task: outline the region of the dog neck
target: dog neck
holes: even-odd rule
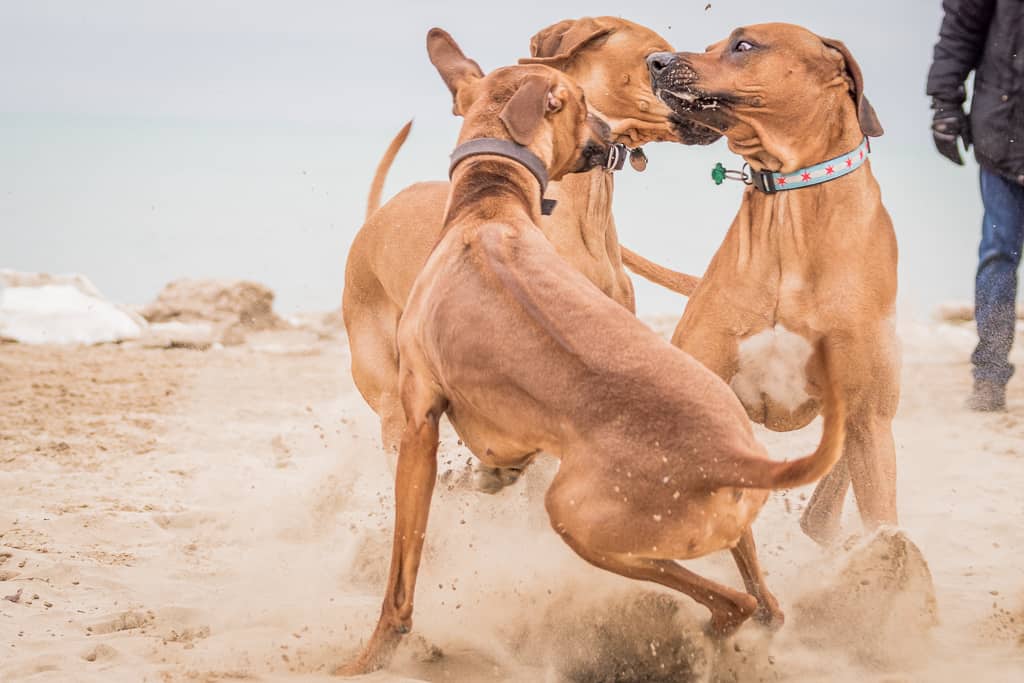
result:
[[[612,213],[612,204],[614,185],[614,175],[599,168],[585,173],[567,174],[549,192],[560,199],[560,210],[541,224],[541,228],[553,243],[581,242],[586,252],[597,258],[607,259],[609,232],[613,240],[617,242]]]
[[[860,206],[881,206],[881,195],[879,186],[871,171],[869,158],[862,165],[854,171],[834,180],[802,188],[768,194],[751,187],[746,188],[734,228],[738,231],[741,263],[754,253],[789,248],[807,249],[825,242],[854,239],[856,235],[872,235],[882,220],[878,212],[864,212]],[[834,211],[823,211],[823,207],[834,207]]]
[[[451,225],[466,221],[479,222],[503,220],[526,217],[535,225],[539,224],[542,190],[539,182],[532,172],[521,164],[506,157],[483,154],[464,160],[452,170],[450,195],[444,221],[446,231]]]
[[[844,93],[840,102],[833,107],[825,103],[796,124],[790,122],[783,126],[772,120],[750,122],[742,128],[751,132],[743,137],[728,137],[729,149],[739,155],[755,170],[769,170],[775,172],[790,173],[842,155],[857,147],[864,138],[852,100]]]

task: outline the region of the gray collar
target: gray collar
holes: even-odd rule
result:
[[[541,215],[551,215],[556,204],[555,200],[542,198],[549,180],[544,163],[526,147],[510,141],[496,138],[476,138],[468,141],[460,145],[452,152],[449,170],[449,178],[458,164],[470,157],[482,155],[490,155],[501,156],[515,161],[527,169],[537,180],[540,186],[541,196]]]

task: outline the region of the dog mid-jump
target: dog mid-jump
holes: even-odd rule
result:
[[[585,171],[605,157],[608,129],[588,116],[582,90],[564,74],[542,65],[506,67],[482,78],[446,33],[435,28],[428,36],[428,49],[465,119],[453,157],[452,181],[442,236],[415,282],[399,326],[400,388],[405,418],[397,466],[393,550],[383,605],[376,629],[359,657],[340,670],[349,675],[383,667],[402,635],[411,629],[415,586],[436,475],[439,419],[445,413],[468,448],[484,463],[498,467],[521,466],[541,450],[559,457],[561,465],[544,499],[552,527],[581,558],[598,567],[629,578],[655,582],[687,594],[711,611],[710,634],[731,635],[750,615],[775,626],[782,622],[782,611],[764,584],[750,527],[771,489],[805,484],[827,473],[841,453],[844,420],[841,397],[829,402],[821,443],[813,454],[788,462],[771,461],[755,439],[743,407],[726,384],[692,357],[670,345],[565,261],[538,227],[545,179]],[[676,562],[728,548],[732,551],[748,592],[741,592],[696,575]]]

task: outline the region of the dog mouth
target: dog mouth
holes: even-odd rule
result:
[[[669,105],[669,109],[680,114],[699,114],[703,112],[717,112],[723,110],[728,103],[728,98],[722,95],[710,93],[689,86],[680,88],[658,88],[654,94],[664,102]]]
[[[652,91],[674,113],[670,119],[675,129],[685,144],[708,144],[719,138],[728,130],[730,121],[729,111],[734,102],[730,95],[711,91],[698,86],[699,74],[687,60],[680,60],[673,67],[652,79]]]
[[[655,93],[663,102],[675,111],[680,112],[694,113],[709,110],[719,110],[723,103],[721,98],[701,91],[689,88],[681,89],[661,89]]]
[[[700,76],[688,60],[680,59],[673,66],[652,78],[652,89],[656,97],[660,99],[671,109],[679,113],[695,113],[719,110],[725,103],[724,96],[710,92],[697,86]]]
[[[681,116],[674,113],[669,119],[672,129],[682,144],[702,146],[712,144],[722,137],[722,131],[704,124],[694,119]]]
[[[731,104],[731,99],[724,95],[708,92],[690,85],[683,85],[668,88],[657,87],[654,94],[672,110],[673,114],[670,119],[674,129],[684,144],[709,144],[722,136],[729,128],[728,110]]]

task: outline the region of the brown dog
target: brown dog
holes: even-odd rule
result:
[[[415,282],[398,330],[400,390],[405,417],[397,468],[395,532],[391,568],[379,623],[360,657],[341,671],[356,674],[383,666],[401,636],[411,628],[415,584],[436,475],[439,419],[445,413],[472,453],[494,467],[522,466],[541,450],[561,458],[560,468],[545,497],[552,526],[586,562],[626,577],[656,582],[687,594],[711,610],[710,632],[720,637],[732,633],[755,611],[764,622],[779,624],[783,615],[763,582],[749,527],[772,489],[812,482],[830,469],[842,451],[843,419],[840,397],[829,403],[821,444],[813,454],[791,462],[772,462],[755,440],[745,411],[728,386],[693,358],[670,345],[565,261],[539,226],[542,186],[521,159],[487,155],[456,161],[442,237]],[[501,68],[483,79],[442,30],[434,29],[428,39],[433,59],[465,117],[455,156],[481,138],[513,139],[542,161],[552,179],[581,168],[580,151],[607,144],[588,125],[582,90],[563,74],[540,65]],[[749,594],[727,588],[683,569],[675,560],[698,557],[725,548],[732,549]]]
[[[398,393],[396,330],[412,285],[439,237],[450,184],[441,182],[418,183],[405,189],[384,206],[377,209],[386,171],[409,130],[407,126],[390,146],[374,177],[365,223],[352,244],[347,261],[342,310],[351,350],[353,378],[363,397],[382,419],[382,439],[387,450],[397,449],[404,420]],[[671,49],[664,39],[642,26],[612,16],[562,21],[537,33],[531,41],[531,56],[520,63],[545,65],[564,71],[588,92],[588,105],[611,125],[614,140],[635,148],[651,141],[711,142],[719,136],[674,114],[651,92],[645,59],[650,54]],[[542,217],[539,224],[559,253],[603,292],[631,312],[635,310],[632,283],[624,271],[611,206],[613,186],[612,174],[600,168],[588,173],[568,176],[550,185],[545,195],[559,202],[552,215]],[[468,60],[465,68],[477,76],[483,75],[476,64]],[[501,486],[493,479],[489,491]],[[455,114],[464,113],[456,101]]]
[[[727,137],[730,150],[742,156],[754,173],[765,170],[794,175],[789,183],[799,185],[815,174],[797,172],[838,157],[838,164],[824,164],[819,173],[831,175],[849,166],[856,169],[828,182],[770,194],[749,186],[736,217],[675,330],[672,341],[731,384],[752,419],[774,430],[793,430],[809,423],[834,390],[848,405],[844,454],[836,468],[820,483],[800,523],[812,538],[824,543],[837,533],[843,499],[851,479],[862,518],[869,527],[896,523],[895,456],[891,423],[898,404],[900,359],[893,318],[897,281],[897,246],[891,223],[868,161],[857,169],[858,149],[868,136],[882,135],[882,127],[864,95],[860,67],[844,45],[794,25],[768,24],[741,28],[703,52],[653,55],[649,59],[654,90],[677,112]],[[833,368],[814,350],[828,348]],[[829,388],[825,370],[835,386]]]

